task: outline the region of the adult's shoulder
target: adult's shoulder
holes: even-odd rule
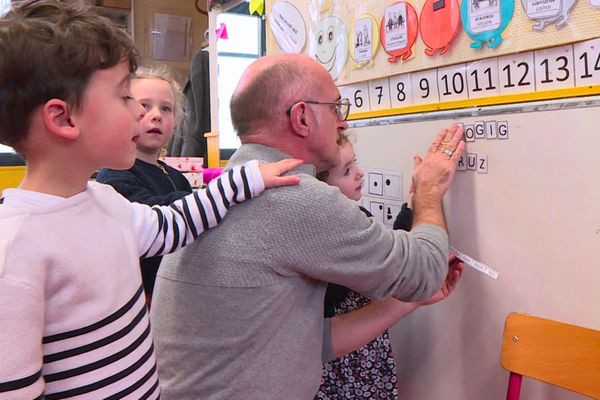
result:
[[[295,215],[299,221],[303,221],[304,225],[310,225],[309,220],[318,225],[331,222],[342,223],[347,219],[349,225],[369,220],[360,210],[358,204],[341,193],[338,188],[325,183],[308,174],[297,173],[301,180],[300,185],[269,189],[263,194],[268,200],[271,211],[276,215],[286,215],[290,218]]]
[[[275,148],[260,144],[254,143],[245,143],[236,150],[228,161],[226,167],[226,169],[241,165],[252,160],[257,160],[262,163],[268,163],[280,161],[285,159],[292,158],[291,156]],[[312,170],[312,165],[306,164],[300,167],[301,169]]]

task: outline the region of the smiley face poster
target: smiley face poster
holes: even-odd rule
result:
[[[348,56],[348,32],[342,20],[335,16],[327,16],[318,21],[313,32],[310,49],[310,55],[318,61],[330,74],[335,81],[340,74],[346,64]]]

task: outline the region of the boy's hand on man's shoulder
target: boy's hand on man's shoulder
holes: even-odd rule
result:
[[[303,163],[303,161],[298,159],[286,159],[272,163],[262,163],[258,165],[265,184],[265,188],[268,188],[282,186],[289,186],[298,185],[301,179],[297,176],[284,176],[282,175],[294,169]]]

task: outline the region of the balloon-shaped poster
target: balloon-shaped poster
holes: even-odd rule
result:
[[[556,28],[560,28],[568,23],[570,19],[569,12],[577,0],[547,0],[542,2],[538,0],[521,0],[521,3],[528,17],[537,22],[537,23],[532,26],[532,30],[537,31],[542,31],[547,24],[555,22]]]
[[[306,40],[306,30],[303,17],[299,11],[292,3],[285,1],[279,1],[273,5],[269,18],[269,25],[276,41],[284,52],[289,53],[300,53],[304,47]]]
[[[411,4],[404,1],[400,1],[384,9],[384,16],[381,22],[380,29],[381,42],[384,49],[390,56],[387,60],[391,63],[395,63],[400,58],[404,61],[408,60],[412,55],[412,49],[418,34],[418,19],[417,14],[414,8]]]
[[[340,18],[333,16],[327,16],[319,21],[315,27],[311,38],[310,55],[314,57],[330,74],[335,81],[344,68],[348,57],[348,34],[345,26]]]
[[[462,0],[461,9],[461,18],[464,31],[475,41],[469,46],[472,48],[481,48],[485,42],[489,42],[487,47],[491,48],[499,46],[502,42],[502,33],[508,25],[512,18],[514,11],[514,0]]]
[[[449,48],[452,41],[458,32],[460,25],[460,7],[456,0],[426,0],[420,15],[419,24],[421,37],[426,46],[425,54],[432,57],[438,50],[440,55],[445,53]]]
[[[361,14],[355,21],[351,30],[349,46],[350,54],[356,65],[355,66],[359,68],[372,65],[373,59],[379,47],[379,33],[377,21],[371,14]]]

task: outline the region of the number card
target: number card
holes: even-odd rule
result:
[[[534,51],[536,86],[536,91],[566,88],[570,88],[575,87],[573,49],[573,45],[567,45],[558,47]]]
[[[370,106],[371,111],[386,109],[391,108],[390,95],[390,90],[388,77],[379,79],[369,81],[369,90]]]
[[[345,86],[345,94],[341,97],[347,97],[350,101],[352,105],[351,110],[352,113],[366,112],[370,111],[369,96],[369,86],[367,81]]]
[[[600,38],[574,44],[574,51],[575,71],[576,73],[575,78],[576,86],[583,86],[600,84]]]
[[[350,85],[345,85],[343,86],[338,86],[338,89],[342,98],[348,98],[349,100],[352,99],[354,88]],[[352,106],[350,111],[354,113],[354,107]]]
[[[467,84],[469,91],[469,98],[478,98],[494,96],[498,96],[500,92],[499,93],[498,58],[491,58],[469,63],[467,66]]]
[[[458,100],[464,100],[468,99],[468,93],[466,73],[466,64],[460,64],[447,67],[438,68],[438,83],[440,102]]]
[[[505,95],[519,93],[535,92],[534,56],[532,52],[521,53],[498,57],[499,90],[501,95]]]
[[[430,104],[440,102],[437,81],[437,69],[432,69],[430,70],[420,71],[411,73],[412,86],[413,90],[413,101],[415,105],[420,104]]]
[[[392,108],[399,108],[413,105],[413,91],[411,78],[411,74],[401,74],[389,78],[390,91]]]

